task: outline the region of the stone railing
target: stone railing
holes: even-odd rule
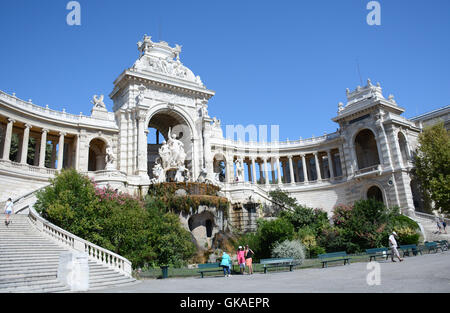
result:
[[[14,94],[10,95],[0,90],[0,100],[4,100],[4,101],[24,110],[31,113],[36,114],[71,123],[83,123],[91,125],[99,125],[99,119],[84,115],[80,114],[80,115],[71,114],[64,111],[60,112],[60,111],[53,110],[47,107],[42,107],[35,104],[30,101],[25,101],[16,97]],[[108,115],[107,119],[101,120],[103,126],[117,128],[114,117],[114,113],[108,111]]]
[[[340,136],[338,132],[329,134],[325,134],[321,136],[303,139],[296,140],[278,141],[267,142],[249,141],[234,140],[226,138],[216,139],[218,138],[211,139],[211,144],[215,146],[220,149],[223,146],[232,146],[238,148],[243,147],[247,148],[252,147],[264,149],[268,151],[289,147],[290,148],[295,147],[308,146],[313,144],[317,144],[321,143],[338,138]]]
[[[108,267],[129,277],[131,277],[132,265],[130,261],[123,257],[78,237],[45,220],[35,211],[33,207],[29,207],[29,217],[32,224],[40,231],[61,245],[74,250],[85,253],[87,254],[89,259]]]
[[[379,164],[372,166],[355,171],[355,177],[360,176],[362,176],[370,174],[377,173],[381,172],[381,165]]]
[[[0,159],[0,166],[5,167],[9,169],[17,170],[27,172],[42,174],[49,175],[53,175],[53,176],[59,171],[56,169],[48,168],[36,166],[31,165],[22,163],[15,162],[13,161]]]
[[[436,221],[434,220],[438,217],[436,215],[426,213],[415,211],[414,214],[419,217],[422,218],[427,219],[431,221]],[[450,219],[449,218],[445,218],[439,217],[440,218],[444,220],[448,224],[450,223]]]

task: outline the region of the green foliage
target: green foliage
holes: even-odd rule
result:
[[[414,174],[422,189],[429,193],[431,198],[435,203],[435,207],[446,213],[450,213],[450,135],[442,123],[441,123],[425,129],[419,136],[419,147],[414,160],[415,166]]]
[[[157,202],[158,207],[163,208],[169,212],[182,212],[189,213],[196,212],[200,206],[204,206],[213,207],[224,212],[224,216],[226,217],[228,212],[229,202],[227,198],[218,196],[219,187],[213,185],[202,183],[163,183],[152,185],[149,190],[149,196]],[[175,192],[181,189],[186,191],[186,195],[176,195]]]
[[[388,246],[388,237],[393,230],[401,233],[399,243],[407,242],[417,244],[420,237],[418,233],[419,227],[416,223],[407,217],[399,214],[398,208],[387,209],[382,203],[372,199],[358,201],[352,206],[337,206],[334,210],[333,220],[338,233],[339,240],[332,234],[326,234],[327,239],[334,247],[329,247],[330,250],[346,249],[347,252],[363,252],[365,249],[384,246]]]
[[[64,170],[54,178],[49,186],[37,194],[36,210],[45,218],[56,225],[82,238],[116,253],[130,260],[134,267],[141,267],[145,265],[180,265],[195,254],[195,246],[190,237],[190,233],[182,227],[177,215],[165,211],[162,201],[155,199],[147,199],[145,204],[137,198],[116,191],[110,188],[97,188],[89,178],[78,173],[74,170]]]
[[[296,260],[300,264],[302,264],[305,258],[305,248],[302,243],[298,240],[285,240],[285,241],[277,243],[272,250],[271,256],[274,258],[292,258]]]

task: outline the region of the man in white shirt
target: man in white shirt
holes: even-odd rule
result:
[[[404,260],[401,258],[397,249],[397,242],[395,237],[398,237],[397,233],[394,230],[391,235],[389,237],[389,246],[391,250],[391,259],[393,262],[397,262],[394,259],[394,255],[398,258],[400,262]]]

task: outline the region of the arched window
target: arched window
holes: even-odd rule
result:
[[[382,192],[380,188],[376,186],[373,186],[369,188],[367,192],[367,198],[369,199],[373,199],[384,203],[383,196]]]
[[[380,164],[377,143],[373,132],[367,129],[364,129],[358,133],[355,139],[355,149],[357,160],[359,170],[366,168],[376,165]]]

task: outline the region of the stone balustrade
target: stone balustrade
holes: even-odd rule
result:
[[[78,237],[56,226],[42,218],[31,206],[29,212],[29,218],[33,225],[40,231],[62,246],[81,252],[86,253],[90,259],[98,263],[106,266],[131,278],[132,266],[130,261],[123,257]]]

